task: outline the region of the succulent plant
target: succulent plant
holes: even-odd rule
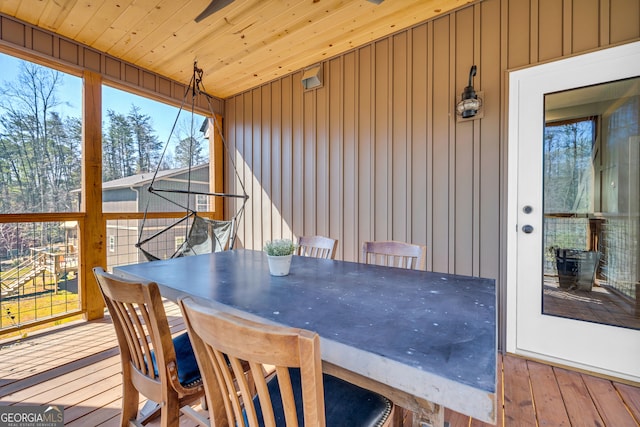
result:
[[[293,254],[297,246],[289,239],[276,239],[274,240],[266,242],[263,249],[267,255],[272,256],[284,256]]]

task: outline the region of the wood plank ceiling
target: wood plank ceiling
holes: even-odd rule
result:
[[[82,43],[100,51],[181,82],[188,83],[192,75],[194,59],[204,71],[204,87],[210,94],[225,98],[385,36],[472,2],[468,0],[385,0],[298,0],[41,0],[37,1],[1,0],[0,13],[10,16]],[[196,23],[195,19],[211,4],[217,2],[221,9]]]

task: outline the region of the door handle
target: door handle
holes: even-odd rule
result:
[[[522,227],[522,231],[527,234],[528,234],[532,233],[534,229],[533,226],[529,225],[525,225]]]

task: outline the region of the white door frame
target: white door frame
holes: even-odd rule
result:
[[[542,148],[544,121],[544,94],[640,75],[640,42],[636,42],[511,72],[508,76],[509,98],[508,121],[508,194],[507,271],[507,325],[506,348],[508,352],[640,383],[640,331],[551,316],[542,314],[542,241],[541,236],[543,224],[542,183]],[[526,224],[533,226],[533,232],[526,234],[517,230]],[[534,209],[529,215],[523,211],[526,204]],[[526,179],[519,179],[519,174],[527,167]]]

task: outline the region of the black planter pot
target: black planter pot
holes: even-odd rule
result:
[[[600,259],[600,253],[595,251],[586,251],[571,249],[556,249],[556,265],[558,273],[559,287],[565,289],[576,289],[586,291],[591,291],[595,279],[595,275]]]

